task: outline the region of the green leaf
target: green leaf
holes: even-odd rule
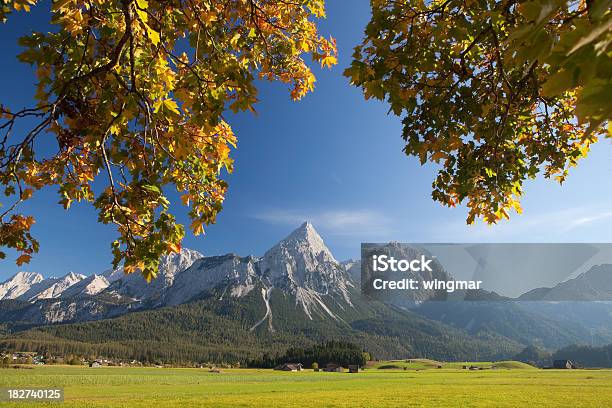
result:
[[[549,78],[542,86],[542,94],[545,96],[550,97],[558,95],[565,91],[574,87],[574,77],[573,73],[568,70],[562,70]]]
[[[143,189],[153,193],[160,194],[161,194],[161,189],[156,185],[143,185],[142,187]]]

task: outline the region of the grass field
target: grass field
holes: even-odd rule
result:
[[[390,370],[370,369],[358,374],[313,372],[309,370],[294,373],[251,369],[233,369],[211,374],[207,369],[139,368],[105,367],[97,368],[66,366],[48,366],[31,369],[0,369],[0,387],[65,387],[65,403],[4,403],[3,406],[122,407],[273,407],[297,406],[318,407],[393,407],[400,406],[515,407],[519,406],[548,407],[570,406],[577,407],[612,407],[612,370],[567,370],[501,369],[472,371],[450,368],[420,370]]]

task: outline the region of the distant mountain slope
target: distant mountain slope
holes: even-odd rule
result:
[[[475,338],[462,331],[423,318],[413,313],[394,309],[379,303],[362,302],[356,293],[352,293],[355,307],[351,309],[341,307],[326,298],[331,312],[338,318],[332,319],[324,310],[315,312],[312,319],[305,318],[303,307],[296,303],[292,296],[281,290],[273,289],[269,300],[273,313],[271,331],[268,325],[256,325],[266,313],[266,303],[260,295],[262,286],[258,283],[255,288],[243,297],[222,296],[221,288],[202,295],[201,299],[181,305],[127,314],[118,318],[82,323],[46,326],[10,335],[0,340],[0,350],[20,347],[30,350],[62,350],[66,353],[96,353],[115,357],[170,361],[244,361],[266,352],[270,354],[281,353],[289,347],[308,345],[331,339],[344,339],[357,343],[379,358],[394,358],[422,356],[447,360],[486,359],[506,358],[521,350],[518,344],[498,336]]]
[[[69,274],[62,278],[44,279],[40,274],[20,273],[0,285],[0,320],[11,333],[4,336],[4,346],[54,347],[64,350],[100,350],[134,358],[144,353],[149,358],[178,361],[195,357],[217,361],[224,358],[243,359],[254,357],[263,352],[279,352],[292,345],[302,345],[333,339],[344,339],[357,342],[380,358],[427,357],[447,360],[462,359],[494,359],[513,356],[526,345],[536,344],[551,348],[594,339],[604,341],[612,333],[592,328],[608,324],[603,314],[590,326],[555,317],[553,311],[540,312],[498,302],[429,302],[412,311],[424,294],[419,294],[410,302],[393,303],[393,297],[384,303],[364,299],[359,291],[360,261],[338,262],[311,224],[306,222],[259,257],[230,254],[206,257],[196,251],[184,249],[161,260],[158,276],[148,285],[139,274],[124,275],[122,268],[87,277]],[[451,278],[441,265],[435,264],[433,273],[419,278]]]
[[[106,278],[102,275],[93,274],[81,280],[68,288],[61,293],[60,297],[65,298],[69,298],[81,296],[90,296],[95,295],[106,289],[110,284]]]
[[[64,276],[59,278],[49,278],[31,286],[29,290],[19,297],[20,300],[33,301],[41,299],[58,298],[68,289],[74,285],[85,279],[85,275],[84,275],[71,272]]]
[[[472,335],[483,336],[489,333],[499,335],[526,345],[535,345],[549,349],[555,349],[575,343],[589,344],[593,341],[597,344],[606,344],[612,341],[612,332],[594,331],[582,323],[581,319],[568,319],[560,312],[562,305],[548,305],[547,310],[534,302],[491,302],[487,301],[465,302],[450,302],[430,302],[422,304],[413,311],[429,319],[436,320],[454,327],[463,329]]]
[[[595,266],[575,278],[562,282],[551,288],[536,288],[520,296],[519,299],[524,300],[566,301],[612,301],[612,265],[605,264]]]
[[[17,274],[0,284],[0,300],[13,299],[17,299],[29,290],[32,286],[41,282],[45,279],[41,274],[32,272],[18,272]]]
[[[139,273],[125,275],[122,267],[112,271],[108,271],[104,274],[105,278],[111,282],[106,292],[122,297],[130,298],[136,301],[143,301],[157,305],[161,303],[163,295],[168,288],[172,286],[177,276],[192,265],[197,260],[203,258],[203,255],[197,251],[184,248],[179,253],[175,253],[165,256],[160,260],[158,276],[149,283],[146,282]]]

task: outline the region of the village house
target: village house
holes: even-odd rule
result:
[[[279,365],[274,368],[274,370],[285,371],[289,371],[294,372],[303,370],[303,367],[301,363],[285,363]]]
[[[573,369],[578,367],[572,362],[573,361],[568,360],[554,360],[553,364],[553,368],[556,369]]]
[[[324,371],[329,372],[344,372],[344,370],[342,366],[334,363],[328,363],[325,368]]]

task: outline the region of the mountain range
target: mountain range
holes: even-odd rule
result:
[[[558,314],[554,307],[537,307],[509,302],[496,302],[493,308],[482,302],[427,302],[412,308],[399,304],[366,300],[359,291],[360,260],[337,261],[313,226],[305,223],[259,257],[235,255],[207,256],[193,250],[185,249],[161,259],[158,276],[148,284],[139,274],[125,274],[122,268],[88,276],[70,273],[63,277],[46,279],[38,273],[20,272],[0,285],[0,321],[6,333],[0,338],[0,348],[29,348],[78,352],[95,352],[129,358],[176,360],[245,360],[273,350],[280,352],[288,347],[306,345],[330,339],[343,339],[356,342],[376,356],[385,358],[424,357],[453,360],[508,358],[530,343],[553,349],[574,343],[594,342],[593,329],[597,334],[596,341],[601,344],[612,341],[612,321],[606,318],[606,310],[612,311],[612,307],[602,303],[601,320],[585,325],[574,307],[574,321]]]

